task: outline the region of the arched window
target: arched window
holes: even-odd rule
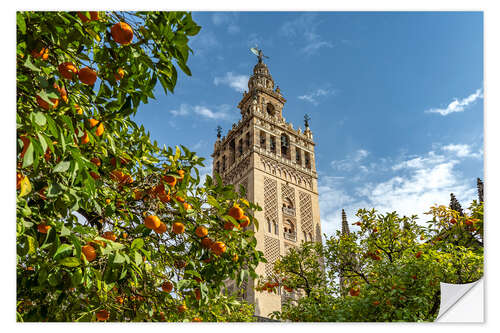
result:
[[[217,161],[216,166],[216,172],[219,173],[220,173],[220,161]]]
[[[273,116],[275,115],[275,109],[273,105],[271,104],[273,103],[268,103],[266,109],[266,110],[268,114],[268,115]]]
[[[222,171],[225,171],[226,169],[226,157],[224,154],[222,157]]]
[[[306,242],[307,240],[307,235],[305,231],[303,233],[303,241]]]
[[[267,219],[268,232],[271,233],[272,232],[271,229],[271,221],[270,223],[269,219]]]
[[[313,241],[312,234],[311,233],[307,234],[309,235],[309,241],[313,242],[311,241]]]
[[[277,236],[278,234],[278,224],[277,222],[273,222],[274,228],[274,232]]]
[[[295,230],[294,225],[291,221],[287,219],[284,223],[284,228],[283,228],[285,232],[291,234],[295,233]]]

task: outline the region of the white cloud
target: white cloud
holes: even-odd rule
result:
[[[319,97],[335,94],[335,90],[323,89],[320,88],[315,91],[309,93],[301,96],[298,96],[299,99],[307,101],[315,105],[318,105],[319,103],[317,99]]]
[[[450,145],[443,146],[442,149],[449,152],[455,153],[457,157],[464,157],[481,158],[483,154],[482,150],[476,153],[472,153],[470,145],[464,144],[448,144]]]
[[[331,165],[335,170],[344,172],[347,171],[352,171],[356,166],[364,171],[368,171],[367,167],[360,164],[360,162],[366,158],[369,154],[368,150],[360,149],[350,154],[349,153],[346,159],[338,160],[331,161]]]
[[[434,108],[424,111],[427,113],[438,113],[445,116],[451,113],[464,111],[467,106],[474,102],[478,99],[483,98],[483,94],[482,87],[475,92],[467,97],[460,100],[456,98],[445,108]]]
[[[431,217],[425,214],[432,205],[449,205],[450,193],[454,193],[465,209],[476,197],[475,179],[465,178],[460,171],[460,163],[474,154],[470,145],[450,144],[446,146],[438,146],[438,151],[430,151],[422,155],[408,157],[404,159],[399,158],[395,163],[393,158],[382,158],[378,160],[374,167],[366,167],[370,170],[371,180],[348,177],[341,179],[334,177],[320,177],[318,184],[319,188],[321,219],[325,234],[332,234],[341,228],[341,209],[345,209],[351,229],[356,229],[351,224],[357,221],[356,212],[361,208],[369,209],[374,208],[380,213],[396,211],[400,215],[410,216],[415,214],[419,216],[418,222],[424,226]],[[355,160],[364,161],[369,154],[361,149],[344,160],[332,162],[332,166],[345,167],[350,165],[354,171]]]
[[[228,85],[230,87],[239,92],[243,92],[247,89],[248,85],[249,76],[247,75],[238,75],[231,72],[227,72],[224,77],[215,77],[214,79],[214,83],[217,87],[220,84]]]
[[[293,20],[285,22],[280,29],[281,34],[295,42],[299,39],[300,43],[305,45],[300,48],[300,52],[310,55],[314,54],[320,49],[325,47],[330,48],[334,46],[330,41],[324,40],[322,36],[317,33],[319,22],[316,15],[308,14],[304,14]]]
[[[215,108],[215,112],[212,108],[202,105],[197,105],[193,106],[186,104],[182,104],[178,110],[170,110],[169,112],[175,116],[185,116],[193,114],[193,113],[200,116],[204,118],[216,120],[233,120],[236,114],[232,114],[230,110],[230,106],[226,104],[220,105]]]

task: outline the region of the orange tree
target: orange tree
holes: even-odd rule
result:
[[[440,301],[440,282],[455,283],[471,283],[483,275],[483,204],[474,201],[465,215],[443,206],[432,207],[429,213],[433,216],[427,228],[416,223],[416,217],[399,217],[396,213],[376,214],[375,210],[359,210],[357,214],[360,220],[354,224],[360,227],[358,231],[328,237],[325,245],[305,243],[297,250],[291,251],[287,256],[276,262],[274,282],[261,282],[259,288],[275,291],[274,287],[282,286],[284,295],[304,297],[290,298],[280,312],[275,312],[273,316],[282,320],[303,321],[433,321],[438,314]]]
[[[220,178],[207,177],[202,185],[198,170],[204,160],[184,147],[162,148],[151,142],[144,128],[130,119],[142,103],[148,103],[159,80],[166,93],[173,91],[177,81],[177,67],[190,76],[190,71],[186,64],[191,51],[187,41],[201,29],[187,12],[18,12],[17,17],[17,165],[16,180],[17,202],[17,320],[22,321],[173,321],[250,320],[249,307],[223,291],[225,279],[233,279],[240,283],[249,276],[255,276],[254,268],[262,259],[262,253],[255,250],[256,240],[252,231],[239,225],[256,222],[251,213],[261,208],[243,199],[231,186],[223,186]],[[237,220],[230,213],[236,204],[244,218]],[[223,228],[226,223],[233,223],[234,228]]]

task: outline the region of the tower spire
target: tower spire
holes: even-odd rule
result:
[[[458,212],[462,217],[464,214],[462,208],[459,202],[456,198],[454,194],[452,193],[450,193],[450,203],[449,207],[454,210]]]
[[[346,214],[343,208],[342,211],[342,235],[346,235],[350,234],[350,232],[347,220]]]
[[[482,180],[479,178],[477,178],[477,189],[479,202],[484,202],[483,192],[484,188],[484,184]]]

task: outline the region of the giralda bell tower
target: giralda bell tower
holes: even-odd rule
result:
[[[254,213],[259,222],[259,230],[256,230],[257,248],[264,253],[268,263],[261,263],[256,270],[260,276],[272,275],[273,263],[291,247],[297,246],[303,241],[314,241],[321,242],[321,229],[318,196],[313,136],[305,116],[305,130],[295,128],[283,118],[283,108],[286,101],[273,79],[267,66],[263,61],[262,50],[258,50],[258,61],[248,82],[248,92],[244,92],[243,97],[238,105],[242,117],[229,131],[226,136],[221,138],[220,131],[214,146],[213,161],[213,170],[220,174],[225,184],[243,185],[246,190],[248,200],[258,203],[264,210]],[[268,317],[271,312],[281,309],[282,302],[290,297],[298,297],[295,292],[289,293],[280,286],[278,294],[253,290],[256,281],[251,280],[243,285],[242,296],[248,301],[256,305],[255,316]]]

